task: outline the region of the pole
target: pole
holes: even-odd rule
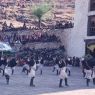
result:
[[[4,53],[3,52],[2,50],[2,57]]]

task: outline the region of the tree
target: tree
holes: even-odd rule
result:
[[[41,22],[43,15],[44,15],[49,11],[51,10],[51,7],[45,4],[43,5],[41,5],[37,7],[33,10],[33,15],[37,17],[38,19],[39,28],[41,28]]]

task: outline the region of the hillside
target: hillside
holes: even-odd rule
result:
[[[45,3],[50,4],[52,5],[52,9],[48,14],[43,17],[44,24],[45,23],[49,23],[51,19],[52,23],[54,23],[54,21],[71,20],[69,21],[73,20],[74,14],[75,0],[0,0],[0,26],[2,26],[2,22],[6,22],[5,21],[9,24],[12,22],[15,27],[17,27],[23,24],[24,20],[29,26],[36,26],[32,24],[35,24],[31,22],[34,22],[36,20],[34,16],[32,14],[32,10],[34,6],[37,6]]]

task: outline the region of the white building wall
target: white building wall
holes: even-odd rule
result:
[[[81,57],[85,55],[85,44],[84,40],[87,36],[87,30],[88,16],[89,2],[89,0],[76,0],[75,7],[75,15],[74,24],[74,28],[71,33],[71,40],[69,41],[69,45],[68,49],[69,53],[68,55],[74,57],[72,56]]]

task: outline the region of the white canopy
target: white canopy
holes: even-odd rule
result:
[[[12,50],[11,46],[3,42],[0,42],[0,51],[12,51]]]

